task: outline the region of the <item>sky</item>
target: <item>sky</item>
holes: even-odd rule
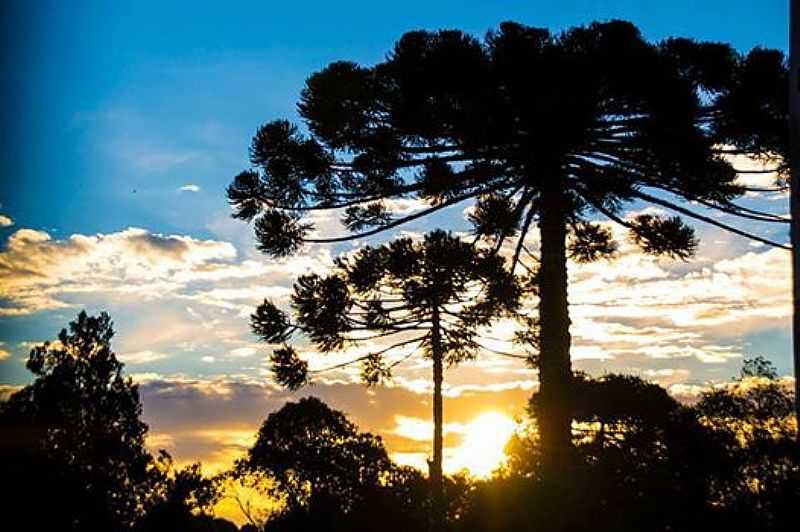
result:
[[[259,423],[287,400],[311,393],[346,411],[362,428],[381,433],[398,460],[421,464],[429,447],[429,366],[419,362],[403,369],[390,386],[365,389],[352,372],[338,372],[299,392],[289,394],[273,386],[265,362],[269,350],[249,334],[248,315],[266,297],[286,302],[294,277],[307,271],[324,271],[337,254],[353,249],[351,244],[309,247],[295,257],[277,261],[256,252],[248,225],[231,219],[224,188],[247,164],[247,146],[258,125],[276,118],[296,119],[295,103],[306,77],[332,61],[344,59],[370,64],[381,60],[401,33],[415,29],[459,28],[480,36],[506,19],[557,30],[597,20],[624,18],[636,23],[649,40],[678,36],[728,42],[743,52],[757,46],[787,49],[787,2],[773,0],[627,1],[357,2],[143,2],[2,2],[0,32],[2,148],[0,158],[0,383],[7,392],[30,381],[23,364],[32,345],[54,337],[80,310],[110,312],[116,326],[115,349],[139,385],[153,446],[167,447],[180,461],[199,460],[220,469],[249,444]],[[624,244],[617,261],[570,267],[575,367],[596,374],[624,370],[658,382],[688,401],[704,387],[731,379],[746,356],[765,355],[783,375],[791,372],[789,255],[703,225],[695,225],[702,242],[696,258],[687,263],[649,258]],[[488,355],[447,373],[445,413],[451,469],[458,466],[455,449],[465,444],[465,426],[488,410],[519,417],[537,382],[535,373],[518,362]],[[464,230],[464,204],[402,229],[416,235],[438,226]],[[778,213],[788,211],[784,195],[753,195],[742,200],[744,205]],[[738,223],[741,227],[786,243],[786,229]],[[329,236],[342,230],[334,217],[318,218],[318,231]],[[509,336],[512,324],[500,323],[492,333]],[[415,209],[413,202],[396,208]]]

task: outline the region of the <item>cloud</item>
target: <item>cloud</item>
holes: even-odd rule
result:
[[[775,160],[760,160],[744,155],[738,155],[727,155],[726,158],[734,168],[744,173],[739,173],[737,177],[737,182],[743,186],[768,189],[776,187],[778,180],[777,172],[769,171],[780,166],[780,161],[777,157]],[[776,193],[782,196],[788,196],[788,189],[787,191]],[[763,195],[763,193],[752,193],[747,193],[752,196],[759,195]],[[736,148],[731,146],[722,146],[726,148]]]
[[[179,289],[194,278],[202,278],[229,267],[227,263],[236,257],[236,251],[230,243],[207,240],[201,240],[186,236],[152,234],[142,229],[130,228],[120,232],[89,236],[77,234],[63,240],[53,240],[47,232],[21,228],[9,237],[6,249],[0,252],[0,298],[3,302],[0,315],[23,315],[38,311],[68,307],[62,296],[66,294],[112,293],[154,299]]]
[[[187,184],[180,187],[178,191],[185,192],[191,192],[195,193],[200,191],[200,186],[193,184]]]
[[[241,347],[231,350],[228,354],[229,357],[238,358],[248,358],[253,356],[257,353],[257,349],[254,347]]]
[[[135,365],[146,364],[162,360],[169,356],[165,354],[148,350],[142,351],[131,353],[127,353],[118,355],[119,360],[128,365]]]
[[[7,344],[4,342],[0,342],[0,361],[5,360],[11,357],[11,352],[6,348]]]
[[[333,248],[316,245],[287,260],[239,254],[229,238],[206,240],[187,236],[154,234],[139,228],[114,233],[57,239],[42,231],[18,229],[0,254],[0,314],[28,315],[47,310],[83,307],[89,304],[111,310],[119,333],[115,346],[142,380],[161,380],[177,376],[270,380],[267,356],[272,347],[254,343],[247,318],[265,297],[286,309],[293,283],[299,274],[310,271],[324,272],[331,263]],[[724,257],[712,252],[711,238],[704,238],[697,259],[687,263],[652,258],[623,242],[616,260],[585,265],[569,263],[573,350],[573,367],[595,374],[612,371],[637,373],[667,386],[699,386],[734,375],[744,355],[763,354],[774,359],[785,355],[781,338],[754,351],[748,337],[787,328],[791,311],[789,254],[780,249],[728,247]],[[515,397],[521,405],[538,384],[536,373],[523,362],[484,352],[477,359],[447,371],[444,395],[457,402],[473,396]],[[395,370],[395,379],[387,388],[423,404],[431,394],[430,363],[422,357],[413,357]],[[323,355],[301,338],[297,342],[302,355],[312,359],[312,368],[327,367],[382,347],[381,340]],[[497,322],[480,336],[485,346],[498,351],[520,352],[510,341],[517,324],[509,320]],[[317,376],[313,390],[360,388],[358,366]],[[395,402],[383,402],[382,418],[399,412]],[[418,452],[414,444],[390,435],[406,452]],[[407,416],[425,419],[426,407]],[[263,402],[273,391],[268,385],[258,401]],[[360,395],[360,401],[378,401],[377,396]],[[367,424],[390,431],[394,425]],[[332,225],[324,234],[337,234]]]
[[[9,227],[14,225],[14,221],[8,216],[6,215],[0,214],[0,227]]]

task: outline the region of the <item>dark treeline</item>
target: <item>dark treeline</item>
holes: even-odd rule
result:
[[[257,492],[282,504],[262,519],[254,517],[242,530],[295,531],[400,531],[429,529],[432,510],[429,481],[420,471],[392,463],[380,437],[360,430],[342,413],[311,397],[291,402],[266,417],[251,448],[231,470],[215,478],[204,478],[197,463],[178,470],[164,451],[154,456],[143,446],[148,427],[140,420],[141,408],[136,385],[124,376],[110,344],[114,329],[107,314],[91,317],[82,312],[54,342],[32,349],[27,365],[36,378],[0,406],[1,451],[0,472],[8,488],[4,497],[8,515],[24,522],[29,530],[114,531],[234,531],[236,526],[211,514],[227,479],[258,488]],[[576,373],[570,408],[576,454],[562,479],[543,474],[542,449],[536,425],[542,397],[537,393],[530,398],[527,421],[507,446],[508,461],[488,480],[474,480],[464,476],[444,477],[445,528],[454,531],[739,530],[794,531],[794,512],[800,501],[800,447],[794,437],[793,396],[768,362],[761,358],[746,361],[741,373],[731,384],[708,389],[693,406],[676,402],[663,388],[633,376],[610,374],[596,379]]]
[[[82,311],[59,335],[57,341],[36,347],[31,352],[26,366],[36,378],[0,405],[0,472],[5,484],[3,503],[8,521],[16,522],[22,529],[40,531],[154,531],[158,530],[219,531],[236,530],[235,526],[213,518],[207,512],[219,497],[216,481],[202,477],[198,463],[177,471],[166,451],[154,456],[144,447],[148,426],[140,420],[142,410],[137,386],[122,374],[123,364],[118,361],[111,347],[114,332],[109,315],[89,316]]]

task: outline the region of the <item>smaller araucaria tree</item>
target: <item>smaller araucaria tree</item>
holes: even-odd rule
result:
[[[326,278],[313,274],[300,277],[295,285],[292,300],[294,320],[269,301],[265,301],[252,316],[252,329],[267,343],[284,343],[272,353],[273,372],[277,381],[288,388],[298,388],[308,382],[310,372],[308,362],[300,358],[296,349],[286,344],[295,333],[304,333],[321,352],[340,351],[352,346],[366,349],[368,353],[324,369],[338,369],[350,364],[361,363],[361,378],[368,384],[376,384],[391,377],[392,368],[416,355],[430,358],[433,366],[433,415],[434,421],[433,456],[430,469],[434,529],[441,530],[444,520],[444,507],[442,475],[443,416],[442,389],[444,367],[475,358],[481,349],[487,349],[480,342],[478,333],[495,319],[516,312],[521,292],[500,256],[483,252],[443,231],[434,231],[419,241],[409,238],[401,238],[380,247],[365,247],[352,255],[337,259],[333,270]]]

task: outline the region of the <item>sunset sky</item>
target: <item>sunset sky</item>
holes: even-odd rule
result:
[[[198,460],[218,469],[249,444],[259,423],[288,399],[313,394],[349,414],[362,428],[380,433],[399,462],[422,464],[430,444],[430,369],[423,361],[402,368],[392,385],[366,389],[357,382],[357,370],[329,374],[313,386],[291,394],[274,387],[265,363],[270,348],[258,344],[249,332],[248,315],[266,297],[285,304],[295,276],[310,270],[323,272],[334,257],[364,243],[309,247],[295,257],[277,261],[256,252],[250,226],[231,218],[224,191],[233,176],[247,166],[247,147],[257,125],[279,117],[296,118],[295,103],[306,77],[335,59],[379,62],[404,30],[459,28],[480,36],[505,19],[556,30],[599,19],[624,18],[636,23],[651,41],[674,35],[729,42],[742,51],[757,46],[787,49],[787,2],[780,0],[575,1],[313,2],[194,3],[191,11],[147,0],[126,6],[113,2],[2,2],[3,146],[0,159],[0,383],[5,393],[30,380],[23,364],[32,345],[51,338],[81,310],[110,312],[116,327],[115,350],[141,388],[145,420],[151,425],[151,445],[168,448],[181,461]],[[647,258],[625,243],[616,261],[570,267],[574,367],[596,374],[623,370],[658,382],[687,400],[706,385],[731,379],[747,356],[764,355],[785,375],[791,373],[789,253],[695,224],[701,243],[696,258],[687,263]],[[464,453],[489,452],[469,435],[507,427],[502,420],[520,415],[538,380],[522,362],[487,354],[446,374],[446,470],[462,468]],[[465,232],[464,203],[401,230],[419,235],[436,226]],[[746,197],[741,204],[776,213],[788,211],[786,195],[766,194]],[[781,242],[788,242],[787,226],[730,222]],[[319,235],[332,236],[344,232],[334,215],[317,218]],[[498,323],[490,336],[509,338],[514,324]],[[394,205],[407,213],[419,206],[412,200]],[[771,176],[760,175],[750,182],[767,183]],[[343,359],[333,354],[324,364]]]

